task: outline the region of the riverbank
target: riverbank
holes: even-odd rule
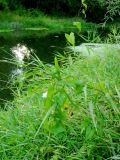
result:
[[[36,12],[38,11],[34,10],[35,13],[29,12],[31,11],[27,11],[23,10],[25,11],[0,11],[0,33],[3,32],[3,33],[7,32],[22,31],[47,31],[47,33],[53,33],[64,32],[68,32],[75,31],[76,29],[76,27],[72,24],[75,22],[80,22],[81,24],[81,32],[91,31],[93,32],[100,29],[104,31],[105,28],[109,30],[109,32],[112,28],[116,28],[120,29],[119,27],[120,21],[119,19],[113,23],[114,22],[108,22],[105,27],[104,24],[97,24],[89,22],[87,22],[79,17],[67,18],[56,17],[52,16],[48,16],[40,12]]]
[[[43,13],[37,13],[37,16],[35,13],[33,14],[30,12],[20,13],[16,11],[17,12],[7,12],[1,11],[0,14],[0,32],[11,32],[17,30],[24,30],[31,31],[29,30],[38,31],[44,30],[42,31],[48,31],[53,33],[64,32],[68,32],[72,30],[75,30],[75,27],[73,26],[73,22],[78,21],[80,21],[82,25],[82,31],[92,30],[94,31],[97,27],[97,25],[92,23],[87,23],[83,20],[82,19],[77,17],[71,18],[61,18],[44,15]]]
[[[17,83],[17,89],[15,93],[15,98],[12,104],[6,104],[6,107],[10,107],[8,111],[0,111],[0,153],[1,159],[29,159],[54,160],[63,159],[70,160],[77,159],[86,160],[96,159],[98,160],[119,158],[120,148],[119,138],[120,112],[119,108],[120,100],[120,83],[119,79],[120,75],[120,68],[119,64],[120,60],[119,50],[113,53],[110,51],[102,55],[97,54],[96,56],[89,57],[81,57],[80,54],[72,56],[69,53],[67,57],[63,56],[55,59],[55,65],[51,66],[47,66],[37,59],[33,59],[33,64],[30,68],[28,64],[28,70],[18,77],[18,78],[14,85]],[[58,66],[60,62],[61,66]]]
[[[4,110],[0,109],[0,157],[4,160],[28,159],[45,160],[90,160],[119,159],[120,147],[119,139],[120,113],[120,64],[120,57],[119,50],[107,50],[103,53],[98,53],[92,56],[83,56],[79,53],[70,53],[66,51],[64,55],[60,55],[55,58],[54,65],[45,64],[36,57],[32,57],[31,61],[22,65],[22,71],[19,76],[13,78],[13,83],[10,88],[13,92],[14,98],[12,102],[5,103]],[[95,31],[97,24],[88,23],[78,18],[56,18],[46,16],[42,14],[37,15],[29,13],[24,13],[21,15],[20,13],[2,12],[0,15],[0,31],[4,34],[5,32],[22,31],[26,30],[27,32],[36,31],[35,35],[39,31],[43,32],[47,31],[46,34],[53,33],[75,31],[73,24],[74,21],[80,21],[82,26],[82,31]],[[108,43],[116,43],[116,38],[117,30],[113,28],[113,33],[109,35]],[[67,36],[71,44],[74,44],[75,39],[73,33]],[[91,34],[84,37],[89,39],[87,42],[91,41]],[[93,33],[92,38],[93,42],[96,35]],[[42,44],[42,48],[47,47]],[[46,42],[49,39],[45,37]],[[15,36],[17,36],[17,32],[15,32]]]

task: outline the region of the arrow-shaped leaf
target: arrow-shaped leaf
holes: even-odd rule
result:
[[[65,36],[68,42],[73,46],[75,46],[75,37],[73,32],[71,32],[69,36],[69,34],[65,34]]]

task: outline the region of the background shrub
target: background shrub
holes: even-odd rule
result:
[[[46,14],[51,14],[57,16],[81,16],[82,14],[82,10],[83,10],[85,6],[83,5],[82,4],[81,0],[43,0],[45,1],[37,0],[0,0],[0,10],[2,10],[4,9],[8,6],[10,10],[15,10],[20,8],[31,9],[36,9],[41,11],[45,13]],[[88,21],[97,22],[102,22],[116,19],[120,14],[120,0],[85,0],[86,6],[87,4],[86,17]]]
[[[117,18],[120,14],[120,1],[118,0],[86,0],[86,5],[87,3],[88,8],[86,12],[87,16],[87,19],[91,21],[100,22],[109,20],[113,20]]]
[[[6,1],[4,0],[0,0],[0,10],[4,10],[8,8],[8,5]]]

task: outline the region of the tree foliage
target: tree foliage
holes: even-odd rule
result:
[[[98,22],[100,21],[104,21],[113,20],[120,15],[120,0],[86,0],[87,6],[88,6],[87,13],[87,18],[90,20],[95,20],[95,22],[98,21]]]
[[[66,16],[66,15],[71,16],[75,16],[84,14],[83,11],[86,10],[86,18],[91,21],[98,22],[112,20],[119,16],[120,14],[120,0],[56,0],[43,0],[45,1],[37,0],[0,0],[0,10],[2,10],[8,8],[12,10],[15,10],[20,8],[31,9],[36,9],[41,11],[45,13],[46,14],[50,14]]]
[[[105,19],[106,21],[110,19],[113,20],[115,19],[113,18],[117,15],[120,16],[120,0],[108,0],[106,1],[107,11],[105,15]]]
[[[6,1],[4,0],[0,0],[0,10],[8,9],[7,8],[8,6]]]

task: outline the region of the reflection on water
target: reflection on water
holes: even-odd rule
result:
[[[31,51],[32,53],[33,51],[32,47],[30,50],[26,45],[25,45],[18,43],[18,44],[10,49],[13,54],[15,57],[15,58],[19,65],[18,64],[18,68],[16,68],[11,71],[12,77],[15,77],[13,76],[19,75],[23,73],[22,64],[24,63],[24,59],[26,58],[29,59]]]
[[[16,60],[21,61],[23,61],[25,57],[28,58],[29,58],[30,54],[30,52],[33,52],[33,49],[28,49],[28,47],[19,43],[17,45],[11,48],[12,53],[15,55]]]

